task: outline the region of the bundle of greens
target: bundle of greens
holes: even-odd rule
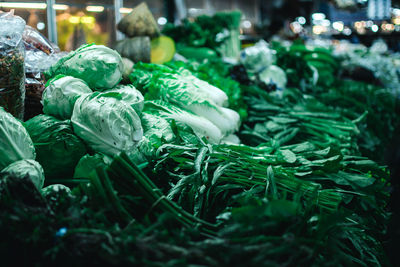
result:
[[[360,130],[358,137],[358,144],[361,154],[379,162],[384,161],[386,151],[393,137],[396,125],[400,125],[400,110],[399,99],[393,96],[391,89],[381,87],[371,84],[350,80],[343,80],[339,79],[333,85],[322,92],[315,94],[316,98],[342,115],[351,119],[355,119],[367,112],[365,118],[356,125]]]
[[[388,175],[384,168],[379,166],[374,162],[362,157],[346,156],[339,151],[329,147],[321,149],[308,142],[287,146],[274,147],[270,145],[251,147],[243,145],[210,145],[199,141],[198,145],[190,145],[182,146],[165,144],[159,148],[159,156],[154,169],[155,173],[164,172],[168,173],[170,178],[168,196],[193,213],[205,219],[212,218],[227,206],[232,205],[231,195],[256,187],[264,188],[258,192],[268,199],[304,199],[304,205],[314,205],[331,212],[337,211],[339,204],[350,205],[355,202],[364,202],[363,207],[371,210],[376,209],[382,210],[387,200],[387,193],[384,189]],[[371,207],[367,208],[370,196],[376,194]]]
[[[176,71],[166,66],[159,66],[154,64],[138,63],[134,66],[134,71],[131,73],[130,78],[135,87],[143,92],[146,100],[162,100],[203,118],[203,121],[209,121],[219,133],[213,130],[216,133],[208,136],[214,141],[219,142],[223,137],[233,133],[238,130],[240,123],[240,117],[238,113],[231,109],[225,107],[228,103],[227,96],[222,90],[207,83],[192,75],[189,71],[180,69]],[[203,133],[210,131],[206,128],[197,128],[195,131],[201,130]]]
[[[332,146],[342,149],[343,152],[350,155],[359,153],[356,141],[359,130],[356,124],[362,117],[351,120],[345,117],[340,113],[330,109],[325,105],[310,95],[302,94],[299,90],[288,88],[284,90],[282,98],[267,93],[256,87],[248,87],[246,99],[249,110],[249,116],[245,124],[240,132],[241,139],[245,144],[257,145],[266,142],[272,141],[279,145],[291,144],[309,141],[321,148]]]
[[[288,86],[293,87],[300,87],[303,91],[307,91],[311,88],[315,88],[316,85],[324,88],[331,85],[335,81],[338,71],[339,64],[336,58],[333,56],[331,51],[325,48],[308,46],[299,43],[295,43],[288,47],[273,42],[273,47],[277,52],[276,56],[277,58],[276,64],[285,71],[288,78]]]
[[[241,120],[244,121],[247,117],[247,107],[243,99],[243,91],[241,88],[240,83],[230,78],[230,65],[228,65],[221,60],[217,58],[212,58],[214,59],[205,60],[201,63],[194,61],[182,62],[184,61],[171,61],[164,64],[175,70],[184,69],[188,70],[199,79],[203,80],[225,92],[228,97],[228,106],[232,109],[239,113]]]
[[[238,58],[240,51],[240,47],[239,30],[241,18],[241,11],[232,11],[230,12],[218,12],[212,16],[203,15],[196,17],[194,22],[184,19],[181,25],[177,26],[172,24],[167,24],[163,30],[163,34],[171,37],[178,45],[178,51],[188,49],[185,47],[198,47],[202,48],[206,47],[218,52],[221,55],[225,57]]]

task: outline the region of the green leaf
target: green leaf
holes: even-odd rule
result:
[[[363,188],[372,185],[376,180],[375,178],[366,176],[366,175],[353,174],[340,171],[336,174],[329,174],[327,175],[331,180],[340,185],[349,185],[353,187],[354,189]]]
[[[283,156],[283,160],[288,163],[292,163],[296,162],[297,158],[295,154],[292,151],[288,150],[279,150],[282,156]]]
[[[35,159],[36,155],[32,140],[27,131],[24,127],[22,123],[1,107],[0,108],[0,170],[6,167],[10,164],[18,160],[27,159]]]

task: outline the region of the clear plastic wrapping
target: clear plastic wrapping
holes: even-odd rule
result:
[[[59,48],[57,47],[53,44],[37,30],[28,25],[26,25],[23,32],[23,39],[26,51],[28,51],[35,50],[33,51],[39,50],[47,54],[47,55],[59,52]]]
[[[13,12],[7,13],[0,13],[0,95],[0,105],[17,118],[23,120],[24,112],[25,88],[25,68],[24,64],[25,50],[22,40],[22,36],[25,26],[25,21],[21,18],[13,14]]]
[[[275,51],[269,47],[268,43],[263,40],[259,41],[253,46],[243,49],[240,54],[240,63],[244,65],[248,71],[255,73],[261,72],[262,71],[274,63],[276,59]]]
[[[46,81],[43,73],[46,71],[62,57],[68,53],[64,52],[60,52],[59,48],[54,44],[53,44],[37,30],[29,26],[25,26],[22,37],[25,49],[25,72],[26,76],[25,85],[26,92],[25,99],[25,105],[24,120],[27,120],[39,114],[43,114],[43,107],[41,103],[42,96],[45,86]]]

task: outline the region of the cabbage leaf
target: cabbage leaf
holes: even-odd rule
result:
[[[16,161],[24,159],[36,159],[36,154],[35,149],[31,138],[22,123],[1,107],[0,108],[0,170],[6,167],[10,164]]]
[[[107,93],[94,93],[90,95],[79,98],[75,105],[71,119],[74,131],[79,137],[83,139],[86,143],[93,151],[112,156],[116,155],[123,151],[128,151],[134,148],[143,135],[143,131],[140,119],[133,108],[124,102],[120,94],[115,92]]]

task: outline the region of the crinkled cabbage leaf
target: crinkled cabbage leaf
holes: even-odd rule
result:
[[[14,117],[9,113],[5,111],[1,106],[0,109],[0,170],[6,167],[10,164],[16,161],[24,159],[35,159],[36,155],[34,146],[31,138],[27,131],[21,122]]]
[[[84,81],[80,79],[69,76],[62,75],[60,74],[53,78],[47,82],[46,87],[43,93],[42,97],[43,113],[54,116],[60,119],[70,119],[72,115],[73,108],[76,101],[79,97],[83,95],[92,93],[92,91]]]
[[[12,163],[5,168],[0,172],[3,174],[8,174],[17,177],[22,177],[29,176],[35,186],[40,190],[43,186],[45,178],[43,169],[41,165],[37,161],[30,159],[23,159],[25,160],[20,160]]]
[[[62,58],[45,73],[48,79],[57,75],[58,74],[63,74],[84,80],[92,90],[100,90],[113,88],[115,86],[121,81],[124,68],[122,59],[118,52],[103,45],[88,44],[82,46],[76,50],[71,52]]]
[[[133,108],[124,102],[120,94],[115,92],[108,93],[94,93],[90,95],[79,98],[75,105],[71,119],[74,131],[79,137],[83,139],[90,148],[95,152],[102,153],[111,156],[117,155],[122,151],[128,151],[134,148],[143,135],[143,131],[140,119]]]

